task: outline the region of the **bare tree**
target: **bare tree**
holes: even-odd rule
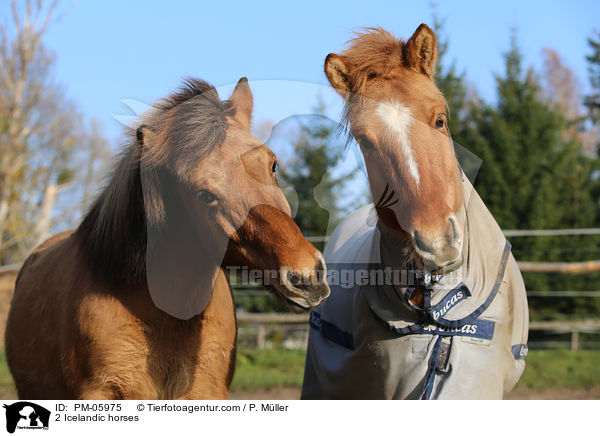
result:
[[[0,160],[0,262],[21,259],[34,247],[46,239],[51,232],[56,215],[70,215],[81,206],[81,197],[89,197],[89,186],[97,177],[95,171],[96,161],[108,148],[96,125],[89,133],[81,116],[73,103],[66,98],[63,88],[54,82],[52,77],[53,57],[44,47],[43,39],[56,7],[56,1],[46,6],[40,1],[20,3],[12,0],[11,24],[0,26]],[[65,197],[61,204],[61,210],[56,209],[60,194],[64,191]],[[85,175],[86,169],[91,170],[91,175]]]
[[[36,63],[40,63],[40,52],[42,38],[49,24],[55,7],[55,2],[45,11],[39,1],[33,6],[30,0],[26,4],[23,18],[15,0],[12,0],[12,38],[10,26],[0,25],[0,57],[3,61],[0,65],[0,116],[4,124],[0,137],[0,247],[2,247],[4,232],[8,215],[11,190],[15,177],[26,165],[27,155],[26,139],[31,134],[32,124],[32,109],[36,104],[39,97],[39,89],[32,82],[32,75]]]
[[[542,51],[544,59],[544,67],[543,72],[544,86],[542,90],[545,100],[549,102],[553,108],[563,113],[569,124],[564,134],[565,138],[570,139],[577,138],[583,145],[585,150],[588,154],[593,155],[600,137],[598,128],[585,128],[584,124],[586,117],[583,108],[584,99],[582,93],[580,82],[572,70],[564,62],[556,50],[545,47]]]
[[[552,102],[555,107],[565,114],[568,119],[573,120],[579,117],[582,102],[582,98],[579,80],[577,78],[569,67],[565,65],[562,59],[556,50],[548,48],[543,48],[542,51],[544,59],[544,79],[546,83],[545,93],[548,100]]]
[[[100,191],[102,178],[107,174],[112,154],[108,143],[102,133],[102,129],[100,124],[96,119],[92,119],[81,140],[77,155],[74,160],[77,168],[80,168],[74,175],[74,183],[72,183],[72,199],[78,198],[78,203],[62,209],[69,215],[64,217],[64,222],[71,227],[77,223],[81,217],[80,214],[86,211]]]

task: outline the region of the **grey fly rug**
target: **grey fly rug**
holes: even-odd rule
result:
[[[332,235],[324,252],[328,267],[331,295],[325,302],[311,313],[309,338],[302,394],[303,399],[499,399],[513,388],[523,372],[527,353],[528,311],[525,288],[519,269],[501,230],[469,181],[465,179],[463,187],[467,198],[463,263],[457,270],[439,277],[409,271],[399,272],[397,261],[382,256],[382,241],[372,205],[361,208],[342,222]],[[415,307],[409,300],[418,283],[424,290],[424,308]]]

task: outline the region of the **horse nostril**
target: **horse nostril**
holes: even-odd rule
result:
[[[416,229],[413,234],[413,238],[416,246],[421,250],[428,253],[433,253],[432,248],[427,245],[423,240],[420,234]]]
[[[314,268],[314,274],[317,281],[317,283],[325,283],[326,281],[326,275],[327,269],[325,260],[322,255],[319,251],[316,264]]]
[[[449,217],[450,227],[450,245],[456,247],[461,244],[460,243],[462,238],[461,230],[457,220],[454,216]]]
[[[290,284],[293,286],[298,288],[302,288],[302,277],[297,273],[293,271],[288,271],[287,274],[287,278]]]

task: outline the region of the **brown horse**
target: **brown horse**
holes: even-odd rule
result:
[[[371,29],[358,35],[341,54],[329,54],[325,61],[325,72],[330,83],[345,100],[345,119],[363,154],[374,204],[358,210],[343,221],[333,233],[323,253],[331,274],[339,267],[360,272],[372,267],[406,273],[404,281],[367,281],[346,289],[331,281],[331,297],[311,314],[311,325],[302,398],[374,398],[419,399],[499,398],[513,387],[523,371],[526,352],[528,317],[525,289],[519,269],[502,232],[460,168],[446,120],[447,103],[435,84],[436,38],[430,28],[422,24],[406,42],[381,29]]]
[[[435,36],[424,24],[406,44],[385,31],[377,30],[361,35],[343,55],[330,54],[325,61],[325,70],[328,78],[337,91],[346,97],[346,117],[351,133],[361,146],[367,168],[373,198],[378,200],[377,211],[386,231],[391,238],[404,242],[414,250],[414,258],[439,268],[457,261],[461,256],[462,230],[461,221],[458,217],[464,199],[460,173],[446,121],[446,101],[433,80],[436,59]],[[387,205],[382,204],[386,195],[390,195]]]
[[[189,80],[181,90],[161,102],[145,119],[126,149],[109,182],[77,230],[54,236],[34,251],[20,271],[6,329],[6,355],[20,398],[77,399],[215,399],[226,398],[234,370],[236,326],[233,298],[224,270],[231,265],[281,273],[271,285],[275,293],[292,307],[306,309],[319,304],[329,294],[322,256],[302,235],[290,215],[289,206],[277,183],[275,155],[249,132],[253,102],[246,78],[240,80],[229,100],[222,103],[213,87],[199,80]]]

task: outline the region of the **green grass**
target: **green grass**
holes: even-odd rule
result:
[[[6,358],[4,350],[0,348],[0,398],[5,398],[8,396],[14,395],[15,390],[14,383],[6,362]]]
[[[568,350],[534,350],[529,353],[526,370],[517,387],[523,386],[537,390],[542,390],[556,388],[568,388],[580,390],[585,390],[600,386],[600,351],[591,351],[587,350],[575,352]],[[248,391],[281,387],[301,387],[304,368],[305,352],[301,350],[259,350],[240,348],[237,353],[237,366],[231,390]],[[14,396],[14,385],[6,363],[4,351],[0,349],[0,398]]]
[[[568,350],[534,350],[529,353],[526,369],[518,385],[538,390],[557,388],[568,388],[582,390],[600,386],[600,351],[591,351],[587,350],[575,352]],[[302,382],[304,366],[305,352],[301,350],[261,350],[239,349],[235,376],[232,385],[233,390],[250,391],[256,389],[267,389],[281,386],[300,387]]]
[[[287,350],[283,349],[271,350],[266,350],[244,349],[242,348],[237,350],[237,357],[236,370],[231,389],[247,391],[284,386],[299,387],[302,383],[304,368],[305,354],[305,350]]]
[[[568,350],[537,350],[529,352],[526,362],[526,369],[517,386],[524,386],[539,390],[554,388],[568,388],[585,390],[600,386],[600,351],[584,350],[575,352]]]

